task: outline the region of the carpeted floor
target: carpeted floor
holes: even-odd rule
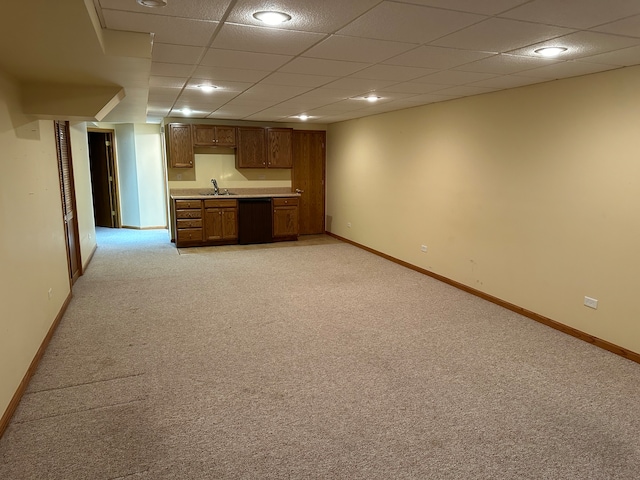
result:
[[[7,431],[0,441],[0,479],[468,479],[637,479],[640,475],[640,365],[629,361],[334,239],[267,247],[178,251],[169,243],[166,231],[98,230],[99,247],[90,267],[74,288],[74,297]]]

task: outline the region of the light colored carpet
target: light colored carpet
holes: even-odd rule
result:
[[[260,248],[178,251],[169,243],[166,231],[98,230],[99,247],[90,267],[74,288],[74,297],[0,445],[0,479],[423,479],[637,479],[640,471],[640,366],[441,283],[346,244],[333,241]]]

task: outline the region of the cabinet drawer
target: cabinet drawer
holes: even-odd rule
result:
[[[177,228],[179,229],[198,228],[202,228],[202,219],[179,219],[181,220],[177,220]]]
[[[214,208],[233,207],[237,207],[237,201],[235,200],[205,200],[204,203],[205,208]]]
[[[183,243],[194,242],[201,242],[203,238],[203,232],[202,228],[192,228],[190,229],[185,229],[177,230],[177,244]]]
[[[181,219],[186,219],[201,218],[201,210],[199,209],[193,209],[189,210],[176,210],[176,218]]]
[[[273,203],[274,207],[277,206],[297,206],[298,204],[298,198],[296,197],[288,197],[286,198],[273,198]]]
[[[201,200],[175,200],[175,206],[176,210],[179,209],[192,209],[197,208],[197,209],[201,208]]]

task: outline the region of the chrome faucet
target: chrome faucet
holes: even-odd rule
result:
[[[218,185],[216,179],[211,179],[211,183],[213,184],[214,194],[214,195],[218,195],[219,194],[219,190]]]

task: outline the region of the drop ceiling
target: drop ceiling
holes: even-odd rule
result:
[[[123,84],[124,88],[138,88],[141,80],[149,86],[144,110],[148,121],[156,122],[165,117],[181,117],[183,108],[191,109],[189,117],[278,122],[291,122],[304,113],[315,123],[331,123],[399,109],[640,64],[640,1],[634,0],[274,0],[168,0],[166,8],[145,8],[132,0],[85,0],[86,5],[92,5],[103,29],[152,34],[151,60],[147,77]],[[291,20],[277,27],[267,27],[252,16],[260,10],[278,10],[291,15]],[[567,52],[558,58],[543,58],[533,51],[548,45],[567,47]],[[197,85],[214,85],[219,88],[206,94]],[[373,104],[362,98],[370,93],[381,98]]]

